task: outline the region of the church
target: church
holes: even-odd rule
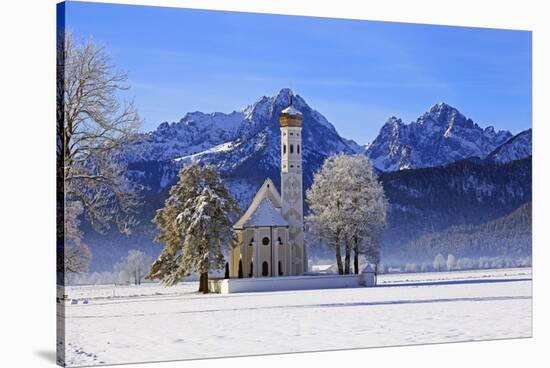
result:
[[[280,148],[281,152],[281,192],[279,193],[272,180],[267,178],[256,194],[251,204],[244,214],[234,225],[236,233],[236,242],[230,249],[229,273],[230,278],[244,278],[294,276],[301,275],[308,270],[307,250],[304,241],[303,204],[302,173],[302,139],[301,134],[303,118],[301,113],[292,104],[292,96],[290,96],[290,105],[281,112],[279,118],[281,134]]]

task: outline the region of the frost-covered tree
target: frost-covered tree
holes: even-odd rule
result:
[[[446,261],[444,257],[441,253],[440,253],[436,255],[433,262],[433,269],[438,272],[443,268],[446,266]]]
[[[222,249],[223,245],[230,246],[234,238],[234,233],[232,228],[233,220],[232,216],[240,214],[238,205],[228,192],[215,166],[202,166],[195,164],[182,169],[179,174],[179,181],[170,190],[170,195],[162,209],[158,210],[153,221],[157,226],[160,232],[155,241],[164,244],[164,248],[152,266],[146,278],[159,279],[166,285],[173,285],[186,276],[193,272],[198,272],[200,276],[199,291],[208,293],[208,271],[216,269],[222,269],[225,264]]]
[[[81,216],[72,210],[67,211],[67,207],[78,206],[94,229],[101,232],[109,229],[111,223],[116,223],[120,231],[127,232],[134,223],[131,214],[139,203],[139,186],[126,178],[126,168],[121,158],[121,148],[129,142],[135,139],[140,120],[134,105],[121,100],[121,92],[128,89],[126,74],[116,71],[104,46],[99,46],[90,39],[85,41],[76,41],[71,34],[59,34],[57,48],[57,75],[56,79],[57,91],[57,201],[58,225],[57,230],[58,256],[58,273],[75,272],[73,267],[67,267],[66,257],[78,257],[81,263],[88,257],[89,249],[79,242],[81,234],[73,232],[78,238],[67,238],[67,222],[76,222],[75,217]]]
[[[429,270],[429,263],[427,262],[423,262],[421,266],[421,272],[428,272]]]
[[[339,274],[350,274],[351,254],[354,253],[354,272],[359,273],[359,254],[364,254],[369,262],[378,264],[380,260],[379,251],[379,245],[382,233],[386,223],[387,202],[383,190],[374,173],[372,166],[366,157],[362,155],[351,155],[339,154],[326,159],[322,167],[314,176],[313,184],[306,194],[306,199],[309,206],[310,212],[306,219],[308,231],[313,238],[334,249]],[[344,246],[344,261],[342,261],[342,246]]]
[[[451,254],[449,254],[447,258],[446,265],[448,271],[452,271],[455,267],[455,262],[456,264],[455,257]]]
[[[122,258],[120,262],[115,265],[115,272],[118,276],[118,281],[122,283],[132,281],[136,285],[140,285],[142,280],[146,274],[152,261],[150,257],[143,252],[138,250],[130,250],[126,257]]]
[[[64,271],[65,276],[77,275],[81,276],[88,270],[88,266],[92,256],[88,246],[82,242],[82,233],[80,229],[80,221],[79,217],[83,211],[81,203],[72,201],[66,201],[64,208],[64,251],[57,254],[59,265],[63,265],[60,271]]]

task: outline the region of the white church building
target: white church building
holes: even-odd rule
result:
[[[293,107],[291,98],[290,105],[281,112],[279,118],[281,134],[281,192],[279,193],[272,180],[267,178],[256,194],[251,204],[244,214],[234,225],[237,237],[236,243],[231,247],[229,265],[229,278],[246,278],[292,276],[297,276],[307,272],[308,263],[306,246],[304,242],[303,205],[302,172],[302,114]]]

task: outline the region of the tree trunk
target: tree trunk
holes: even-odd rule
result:
[[[339,237],[337,234],[336,239],[335,245],[336,253],[336,258],[338,270],[339,275],[343,275],[343,267],[341,253],[341,251]]]
[[[355,274],[359,274],[359,243],[357,237],[354,237],[354,272]]]
[[[204,291],[203,286],[204,286],[203,277],[203,273],[200,273],[199,283],[199,287],[198,292],[202,292]]]
[[[350,269],[351,249],[351,245],[349,240],[346,236],[345,243],[345,268],[344,273],[346,274],[350,274]]]
[[[208,272],[204,272],[200,274],[199,288],[199,292],[201,292],[205,294],[209,292],[208,285]]]

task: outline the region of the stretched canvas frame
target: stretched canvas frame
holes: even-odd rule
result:
[[[74,2],[58,3],[57,42],[57,294],[58,365],[84,366],[494,339],[532,337],[531,248],[532,238],[531,32],[337,19]],[[387,105],[395,106],[397,116],[420,104],[426,110],[410,123],[389,114],[378,123],[378,110],[388,111]],[[181,106],[170,101],[171,94],[187,97],[181,111],[167,111]],[[250,100],[244,98],[251,88],[264,91]],[[195,106],[212,106],[213,113],[196,111]],[[362,78],[362,67],[373,68],[368,78]],[[399,62],[375,49],[393,52]]]

